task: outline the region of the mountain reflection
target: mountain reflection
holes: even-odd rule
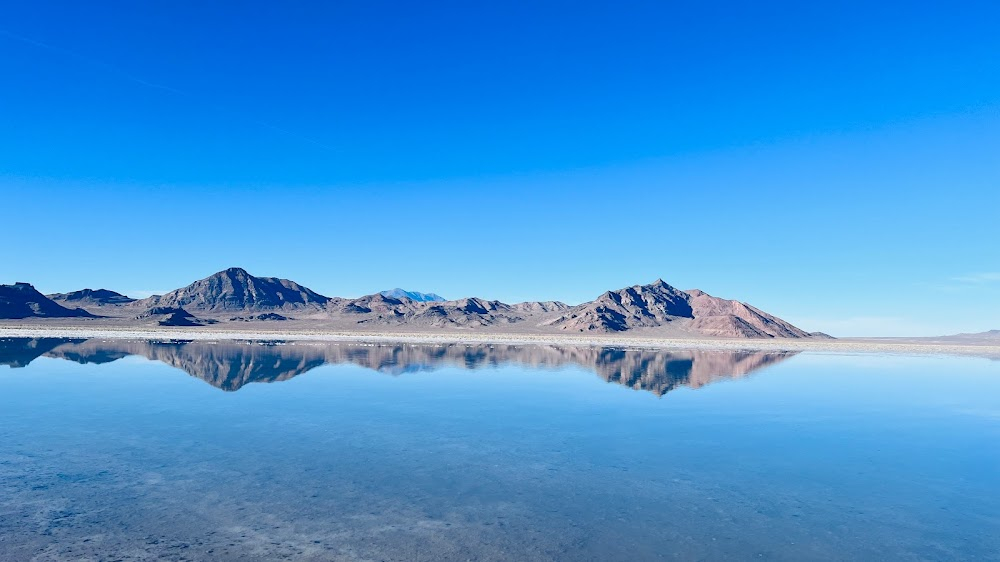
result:
[[[737,378],[790,357],[796,352],[680,350],[659,350],[551,345],[390,344],[285,342],[124,341],[41,338],[0,338],[0,364],[22,368],[41,356],[68,360],[83,364],[104,364],[133,354],[176,367],[224,391],[235,391],[252,382],[274,382],[287,380],[325,364],[353,364],[391,375],[443,368],[479,369],[507,365],[549,369],[576,366],[591,370],[607,381],[661,396],[681,386],[698,388],[719,380]]]

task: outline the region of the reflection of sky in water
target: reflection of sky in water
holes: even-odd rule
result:
[[[584,559],[733,558],[808,559],[989,559],[1000,551],[1000,363],[971,358],[854,356],[807,354],[780,358],[735,376],[746,357],[688,356],[689,364],[707,364],[708,382],[696,390],[682,384],[663,395],[621,384],[586,362],[596,356],[583,352],[536,367],[539,355],[493,354],[495,367],[464,370],[461,362],[422,360],[423,371],[373,372],[361,361],[318,365],[279,383],[246,385],[228,393],[171,367],[135,355],[96,365],[43,356],[18,369],[0,370],[0,543],[2,558],[105,558],[272,559]],[[178,366],[218,364],[219,350],[173,359]],[[221,363],[260,374],[238,350]],[[638,356],[629,365],[660,365],[654,357]],[[252,360],[278,366],[273,354],[259,353]],[[303,354],[285,353],[282,361],[302,362]],[[661,382],[647,366],[645,383]]]

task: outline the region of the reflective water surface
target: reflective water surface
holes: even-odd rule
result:
[[[719,559],[842,560],[846,559],[995,560],[1000,547],[1000,362],[974,358],[611,349],[596,347],[184,342],[0,339],[0,387],[0,560],[272,560],[594,560]]]

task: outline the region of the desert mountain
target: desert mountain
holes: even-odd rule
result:
[[[399,288],[379,292],[383,296],[399,299],[406,298],[418,302],[441,302],[447,300],[442,297],[434,293],[423,293],[415,291],[409,291]]]
[[[131,305],[145,307],[157,306],[183,308],[192,311],[264,311],[310,307],[319,308],[326,304],[329,298],[318,294],[290,280],[268,277],[255,277],[242,268],[230,268],[164,295],[136,301]]]
[[[700,290],[680,291],[660,279],[649,285],[639,285],[605,293],[593,301],[570,308],[558,316],[547,321],[546,325],[572,332],[621,332],[638,328],[652,328],[669,327],[673,330],[698,335],[740,338],[806,338],[812,335],[780,319],[739,301],[716,298]]]
[[[520,302],[514,304],[474,297],[445,301],[436,295],[396,289],[355,298],[328,298],[289,280],[270,277],[256,277],[239,268],[230,268],[163,295],[129,302],[127,297],[107,290],[86,290],[52,296],[65,303],[82,303],[89,310],[121,325],[137,321],[165,326],[196,326],[221,322],[255,323],[281,321],[286,329],[369,330],[404,331],[410,327],[417,329],[472,330],[514,333],[638,333],[650,337],[799,338],[829,337],[818,333],[810,333],[746,303],[718,298],[699,290],[682,291],[661,280],[603,293],[592,301],[573,306],[557,301]],[[23,318],[29,309],[32,316],[86,316],[86,311],[72,312],[38,294],[42,300],[34,308],[0,301],[0,317]]]
[[[706,335],[729,337],[759,338],[772,337],[795,338],[806,338],[812,335],[780,319],[742,302],[715,297],[696,289],[687,292],[693,315],[695,319],[691,326],[697,331]]]
[[[548,325],[568,331],[594,331],[617,332],[624,331],[634,328],[662,326],[681,318],[693,318],[689,295],[667,284],[660,279],[651,284],[606,292],[594,300],[568,309],[559,317],[547,322]]]
[[[569,309],[570,305],[557,301],[529,301],[510,305],[515,310],[527,313],[546,313],[557,312]]]
[[[55,302],[39,292],[31,284],[18,282],[12,285],[0,285],[0,319],[20,319],[36,317],[93,317],[93,315],[79,308],[69,309]]]
[[[58,293],[45,296],[58,303],[73,304],[80,306],[94,306],[127,304],[136,300],[111,290],[103,289],[92,290],[88,288],[68,293]]]

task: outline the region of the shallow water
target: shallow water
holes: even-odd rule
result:
[[[544,346],[261,344],[0,339],[0,382],[0,558],[7,560],[272,560],[569,560],[724,559],[835,560],[854,559],[943,560],[998,559],[1000,542],[1000,362],[974,358],[691,351],[674,352]]]

